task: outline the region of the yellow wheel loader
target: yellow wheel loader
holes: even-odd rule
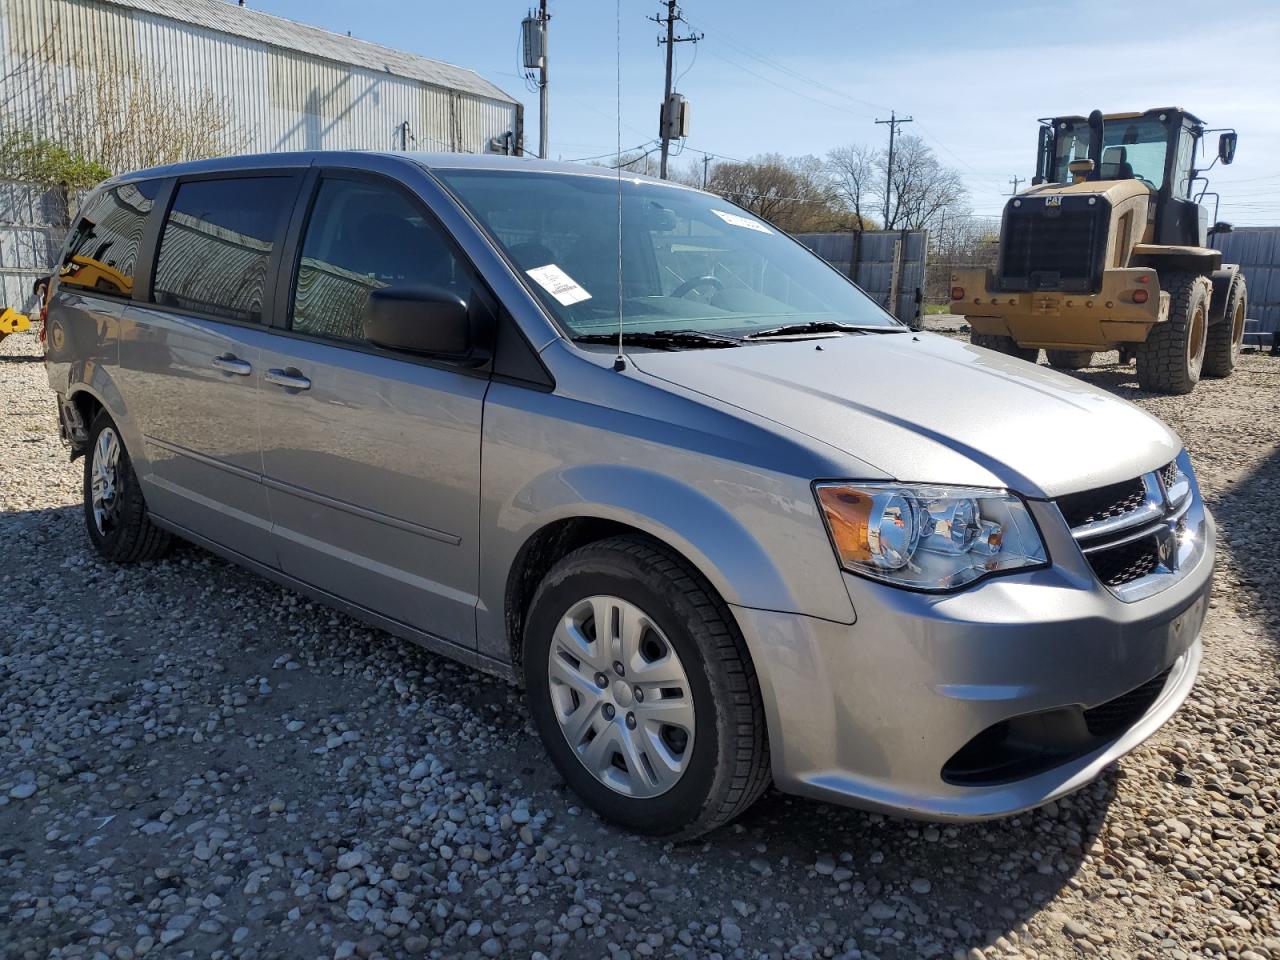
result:
[[[1221,253],[1207,245],[1213,233],[1230,231],[1230,225],[1216,221],[1217,199],[1202,174],[1217,163],[1231,163],[1238,139],[1234,130],[1207,130],[1200,120],[1181,108],[1158,108],[1139,113],[1059,117],[1040,121],[1036,174],[1030,188],[1010,199],[1003,212],[998,260],[995,270],[953,272],[950,310],[968,318],[973,343],[1033,361],[1042,347],[1055,368],[1076,369],[1089,365],[1095,352],[1119,349],[1122,363],[1135,358],[1141,388],[1175,395],[1189,393],[1202,376],[1225,377],[1233,371],[1245,330],[1248,290],[1237,265],[1223,265]],[[1218,132],[1217,158],[1203,170],[1196,168],[1203,138]]]

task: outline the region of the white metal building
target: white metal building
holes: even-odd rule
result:
[[[222,102],[242,133],[240,153],[306,149],[408,149],[467,152],[519,152],[523,122],[522,104],[472,71],[258,12],[223,0],[0,0],[0,103],[34,123],[54,124],[48,101],[81,84],[107,84],[131,73],[162,78],[178,96],[210,93]],[[37,135],[57,139],[58,131],[36,129]]]

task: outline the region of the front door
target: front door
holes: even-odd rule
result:
[[[419,201],[389,181],[334,176],[320,177],[302,234],[289,303],[289,329],[277,332],[261,358],[263,377],[261,418],[264,472],[278,554],[284,572],[374,612],[464,646],[474,647],[477,592],[481,416],[488,378],[466,365],[382,350],[364,340],[361,319],[370,291],[398,285],[447,287],[470,299],[475,277]]]

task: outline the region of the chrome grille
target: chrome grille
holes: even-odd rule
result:
[[[1146,497],[1146,486],[1142,478],[1138,478],[1079,493],[1066,495],[1057,501],[1070,527],[1076,528],[1108,519],[1126,516],[1141,507]]]
[[[1152,593],[1175,580],[1180,563],[1192,553],[1182,545],[1187,532],[1185,518],[1192,504],[1191,487],[1187,474],[1190,468],[1175,461],[1155,471],[1126,481],[1060,497],[1056,502],[1096,577],[1121,599],[1130,600]]]

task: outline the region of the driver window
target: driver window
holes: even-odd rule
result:
[[[294,331],[348,340],[362,340],[365,303],[373,290],[398,286],[430,286],[448,289],[469,300],[473,283],[469,270],[460,263],[438,229],[407,196],[390,186],[338,179],[323,179],[305,233],[297,273],[291,327]]]

